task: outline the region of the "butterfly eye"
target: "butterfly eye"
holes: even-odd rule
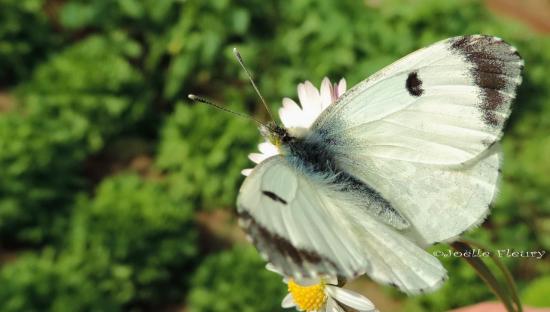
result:
[[[277,133],[280,138],[281,142],[284,143],[288,143],[292,140],[292,136],[290,135],[289,134],[287,130],[283,128],[278,128],[278,132]]]
[[[282,141],[285,143],[287,143],[290,139],[290,135],[289,137],[288,133],[284,132],[286,133],[283,133],[282,137]]]

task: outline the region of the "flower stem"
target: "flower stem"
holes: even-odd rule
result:
[[[467,252],[473,253],[472,246],[489,252],[491,258],[505,277],[507,288],[504,288],[498,281],[495,276],[484,262],[479,257],[463,257],[474,269],[480,277],[500,300],[509,312],[522,312],[522,307],[512,275],[506,267],[494,253],[478,243],[463,239],[453,243],[451,245],[454,249],[463,253],[463,254]]]

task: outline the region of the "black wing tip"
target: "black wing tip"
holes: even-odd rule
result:
[[[512,100],[515,96],[517,87],[521,84],[521,73],[524,66],[524,62],[516,48],[506,42],[502,38],[486,35],[468,35],[448,39],[451,49],[464,57],[465,61],[472,65],[471,74],[481,91],[481,105],[479,107],[483,114],[483,120],[488,127],[498,128],[502,127],[507,117],[502,117],[502,113],[508,111]]]
[[[480,34],[475,34],[473,35],[467,35],[450,38],[449,40],[452,48],[456,50],[460,50],[467,53],[471,53],[475,51],[477,47],[491,47],[495,49],[493,52],[500,52],[504,56],[508,56],[510,59],[507,61],[519,61],[523,67],[523,59],[518,50],[514,46],[503,39],[499,37],[495,36]]]

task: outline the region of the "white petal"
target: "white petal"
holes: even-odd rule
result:
[[[327,299],[326,306],[326,312],[345,312],[342,307],[331,298],[330,297]]]
[[[323,110],[331,104],[332,100],[332,88],[330,80],[326,77],[322,80],[322,81],[320,89],[320,95],[321,99],[322,107]]]
[[[338,285],[338,278],[336,277],[330,276],[332,277],[326,278],[325,279],[327,282],[327,284],[336,285]]]
[[[299,127],[303,126],[304,122],[304,113],[296,103],[292,100],[288,98],[283,98],[283,106],[279,110],[279,115],[281,120],[283,124],[286,128],[295,127]]]
[[[271,263],[267,263],[269,264],[266,264],[265,268],[269,271],[280,275],[283,276],[283,282],[286,284],[288,284],[288,278],[278,269],[273,265]]]
[[[241,174],[245,176],[249,176],[253,169],[249,168],[241,170]]]
[[[270,156],[264,155],[266,154],[256,153],[250,153],[248,157],[249,159],[257,164],[258,164],[269,157]]]
[[[274,265],[270,263],[267,263],[265,267],[268,271],[280,274],[280,272],[276,269]]]
[[[372,311],[376,308],[370,300],[363,296],[349,290],[334,286],[327,285],[326,290],[328,294],[336,300],[348,306],[361,312]]]
[[[294,111],[301,111],[301,109],[299,105],[293,100],[287,97],[283,98],[283,108],[288,109]]]
[[[321,111],[321,100],[319,92],[313,85],[309,80],[304,83],[298,85],[298,95],[300,100],[300,104],[301,104],[304,111],[308,116],[314,115],[316,118]]]
[[[296,304],[295,304],[291,294],[289,292],[284,298],[281,303],[281,306],[284,308],[291,308],[296,306]]]
[[[314,106],[316,111],[320,111],[322,108],[322,102],[320,94],[318,89],[309,81],[305,81],[304,85],[305,85],[307,95],[310,99]]]
[[[309,106],[309,104],[307,94],[305,89],[305,85],[303,83],[299,83],[297,87],[298,98],[299,98],[300,105],[302,109],[305,109],[306,101]]]
[[[283,276],[283,273],[272,264],[271,263],[267,263],[265,267],[268,271],[279,274],[279,275]]]
[[[347,88],[346,84],[346,80],[343,78],[339,81],[337,89],[337,97],[339,97],[345,92]]]
[[[261,153],[269,156],[273,156],[279,154],[277,149],[275,145],[274,145],[269,142],[263,142],[258,145],[258,147]]]

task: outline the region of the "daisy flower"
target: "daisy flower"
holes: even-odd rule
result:
[[[338,282],[337,278],[325,278],[305,279],[298,281],[291,278],[284,277],[283,281],[287,284],[289,293],[286,295],[281,304],[283,308],[295,308],[300,311],[313,312],[345,312],[344,306],[359,312],[363,312],[378,311],[370,300],[363,296],[354,292],[337,286]],[[269,263],[265,268],[280,275],[283,275]]]
[[[282,102],[283,106],[279,110],[279,116],[283,125],[291,135],[298,137],[302,136],[311,126],[320,114],[331,104],[346,91],[346,83],[345,79],[341,79],[338,84],[332,84],[326,76],[322,81],[321,86],[319,91],[309,80],[299,84],[297,88],[300,105],[289,98],[284,98]],[[257,164],[270,157],[279,154],[278,148],[270,142],[266,141],[258,145],[260,153],[253,153],[249,154],[249,159]],[[248,176],[253,169],[244,169],[241,174]]]

